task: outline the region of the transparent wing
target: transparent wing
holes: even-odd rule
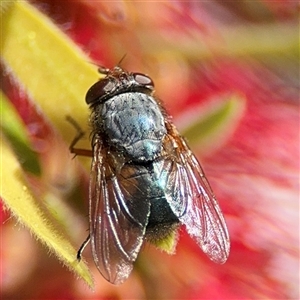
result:
[[[217,201],[207,180],[201,167],[196,158],[181,137],[173,133],[169,138],[172,142],[173,148],[171,158],[165,161],[161,167],[162,170],[169,168],[171,172],[166,181],[166,198],[170,206],[174,213],[185,226],[189,235],[195,239],[201,248],[208,256],[212,260],[217,263],[224,263],[228,258],[230,246],[229,236],[224,218]]]
[[[133,267],[133,263],[136,259],[142,245],[149,214],[150,212],[150,204],[145,201],[135,201],[138,196],[138,192],[127,190],[130,185],[130,178],[126,181],[121,181],[114,172],[112,166],[112,160],[108,153],[102,148],[100,140],[95,140],[94,147],[94,155],[92,164],[89,195],[90,195],[90,231],[92,252],[95,263],[101,274],[110,282],[116,284],[120,284],[128,277],[131,272]]]

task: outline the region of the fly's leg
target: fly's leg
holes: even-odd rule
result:
[[[75,146],[79,140],[83,137],[85,133],[84,132],[79,125],[71,116],[67,116],[66,119],[72,126],[76,129],[77,133],[70,145],[69,148],[70,152],[76,155],[93,157],[92,156],[92,150],[83,149],[77,148],[75,148]],[[82,256],[82,253],[87,245],[90,241],[90,235],[88,235],[88,236],[81,246],[80,247],[77,253],[77,260],[80,261]]]
[[[92,150],[77,148],[75,148],[75,146],[79,140],[83,137],[85,133],[84,132],[79,125],[71,116],[67,116],[66,119],[72,126],[76,129],[77,133],[70,145],[69,148],[70,152],[74,154],[75,154],[75,156],[79,155],[80,156],[85,156],[92,157],[93,153],[92,154]]]
[[[77,253],[77,260],[80,261],[82,256],[82,253],[87,245],[90,241],[90,236],[89,234],[87,238],[80,247]]]

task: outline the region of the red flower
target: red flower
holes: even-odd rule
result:
[[[95,292],[91,291],[44,250],[25,229],[16,229],[14,220],[3,213],[5,221],[2,227],[2,285],[4,298],[26,297],[33,299],[93,299],[138,299],[142,298],[157,299],[287,299],[299,297],[298,279],[299,236],[298,231],[299,209],[299,103],[297,47],[298,42],[296,9],[292,2],[285,2],[284,14],[279,12],[279,4],[267,1],[251,3],[195,2],[177,2],[151,3],[138,2],[32,1],[32,5],[38,8],[89,55],[91,60],[108,67],[115,65],[127,54],[121,65],[129,70],[147,73],[154,79],[157,92],[197,153],[220,204],[228,225],[232,245],[229,260],[223,265],[216,265],[207,259],[194,241],[181,229],[176,255],[170,256],[146,245],[141,253],[130,278],[121,287],[114,287],[102,279],[92,261],[89,249],[83,253],[95,278]],[[88,171],[72,162],[67,150],[72,128],[63,120],[66,114],[74,113],[83,124],[87,123],[86,112],[64,98],[49,109],[38,102],[31,86],[26,86],[26,80],[18,80],[22,69],[13,65],[8,54],[5,50],[2,59],[2,90],[26,126],[32,148],[37,154],[41,169],[40,176],[27,175],[24,187],[32,189],[41,199],[40,206],[47,206],[45,198],[54,210],[57,196],[59,207],[57,217],[67,236],[78,245],[84,239],[88,225],[86,198]],[[54,57],[48,57],[48,62],[41,61],[40,67],[45,75],[35,80],[37,86],[53,79],[47,72],[53,62],[57,68],[53,77],[63,79],[64,62],[58,65]],[[75,68],[68,75],[73,76],[76,69],[78,81],[74,82],[74,90],[88,71]],[[4,11],[7,19],[13,6]],[[23,62],[26,69],[32,58]],[[2,128],[5,133],[7,124],[3,121]],[[47,95],[52,90],[42,90]]]

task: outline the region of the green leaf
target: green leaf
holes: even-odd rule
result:
[[[35,102],[47,116],[60,132],[66,141],[71,141],[70,137],[74,136],[74,130],[65,119],[67,115],[71,115],[80,125],[84,129],[88,129],[88,118],[89,112],[88,107],[84,101],[86,92],[92,84],[93,84],[99,79],[99,75],[95,66],[91,64],[89,58],[57,27],[47,18],[32,6],[24,1],[20,1],[9,7],[8,11],[2,16],[2,30],[3,36],[1,40],[1,55],[4,63],[28,93]]]
[[[53,220],[46,214],[44,210],[35,199],[29,188],[22,169],[13,152],[3,138],[1,141],[0,168],[2,172],[1,177],[1,196],[6,206],[12,213],[16,217],[19,222],[28,227],[35,237],[48,247],[63,263],[80,277],[85,280],[91,288],[93,285],[93,281],[90,273],[85,263],[76,261],[76,251],[67,238],[62,235],[55,227]]]
[[[24,170],[37,176],[41,175],[41,169],[39,161],[38,156],[31,148],[30,142],[27,133],[26,129],[19,116],[4,94],[0,92],[0,102],[1,124],[1,128],[5,136],[10,142],[16,155],[21,163]]]
[[[176,229],[162,239],[155,241],[151,241],[151,243],[161,250],[164,251],[169,254],[174,254],[178,240],[178,230]]]
[[[219,147],[223,142],[227,141],[230,135],[231,135],[238,124],[245,111],[246,102],[243,96],[236,94],[229,95],[226,95],[217,99],[210,101],[207,107],[203,107],[203,105],[196,106],[191,110],[186,112],[183,117],[183,120],[188,120],[188,125],[181,124],[182,134],[188,141],[191,146],[198,147],[204,153],[209,152],[213,149]]]
[[[61,134],[65,140],[69,143],[74,135],[74,130],[66,120],[66,115],[71,115],[83,128],[87,128],[88,108],[84,101],[85,93],[92,84],[97,81],[99,76],[95,67],[89,63],[89,59],[80,50],[66,35],[47,18],[26,1],[14,2],[3,11],[1,17],[2,18],[1,58],[8,72],[12,73],[16,80],[35,103]],[[2,156],[1,161],[2,178],[1,195],[6,205],[17,219],[34,233],[35,237],[48,247],[61,261],[86,282],[89,286],[93,286],[92,277],[85,263],[76,261],[76,251],[71,244],[70,238],[61,234],[64,230],[47,203],[47,199],[54,197],[51,193],[44,195],[43,204],[35,200],[33,193],[31,193],[27,182],[24,178],[21,167],[18,162],[17,157],[26,158],[29,164],[23,164],[24,169],[38,175],[40,171],[38,165],[38,159],[30,149],[30,144],[19,121],[3,96],[2,98],[2,117],[1,126],[3,131],[9,140],[14,152],[1,137],[1,143]]]

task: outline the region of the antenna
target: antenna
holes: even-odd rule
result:
[[[127,53],[125,53],[120,60],[117,65],[119,68],[122,62],[125,58],[127,55]]]

